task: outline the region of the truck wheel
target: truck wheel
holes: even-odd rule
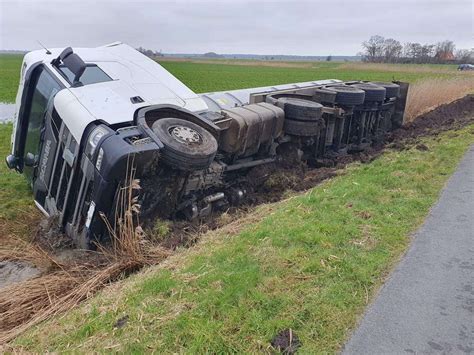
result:
[[[321,129],[322,123],[311,121],[299,121],[295,120],[285,119],[284,122],[284,132],[290,135],[301,136],[317,136]]]
[[[336,93],[336,97],[335,102],[338,104],[348,106],[355,106],[360,105],[364,102],[365,96],[365,92],[362,90],[351,86],[341,85],[336,86],[326,87],[325,89]]]
[[[164,147],[161,152],[161,158],[169,165],[181,170],[197,170],[207,168],[213,160],[217,151],[218,145],[216,140],[212,134],[198,125],[182,119],[174,118],[162,118],[153,123],[152,128],[154,132],[164,145]]]
[[[400,92],[400,86],[394,83],[382,82],[371,82],[371,84],[377,85],[385,88],[386,90],[386,98],[389,98],[398,97]]]
[[[276,105],[284,109],[286,119],[304,121],[316,121],[321,119],[323,111],[323,106],[316,102],[304,99],[298,98],[286,97],[282,97],[277,99],[277,103]]]
[[[336,96],[337,96],[336,92],[329,90],[325,88],[319,88],[321,89],[316,89],[313,98],[316,102],[332,104],[336,103]]]
[[[369,83],[362,83],[358,84],[354,84],[353,86],[362,90],[365,91],[365,101],[384,101],[386,96],[386,90],[384,87],[376,85]]]

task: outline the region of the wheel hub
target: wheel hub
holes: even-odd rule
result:
[[[169,132],[172,137],[176,140],[182,143],[189,144],[194,144],[199,143],[203,140],[202,139],[201,135],[195,130],[191,128],[183,126],[174,126],[169,129]]]

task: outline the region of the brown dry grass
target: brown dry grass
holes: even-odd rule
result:
[[[0,242],[2,245],[11,243],[13,240],[18,239],[27,240],[30,236],[34,234],[34,230],[39,223],[42,217],[41,213],[36,209],[29,209],[21,213],[21,218],[14,219],[4,218],[0,217]]]
[[[451,65],[437,65],[403,64],[374,63],[359,62],[349,62],[341,65],[338,69],[349,70],[371,70],[379,72],[385,72],[408,73],[430,73],[437,74],[458,73],[456,67]]]
[[[474,92],[474,76],[469,75],[468,77],[457,77],[450,79],[428,79],[414,83],[409,88],[407,104],[405,114],[405,122],[410,122],[420,115],[429,111],[443,104],[446,104],[463,97],[468,94]]]
[[[81,302],[89,298],[109,283],[118,279],[145,266],[154,264],[169,256],[169,251],[152,245],[146,241],[143,231],[138,225],[138,212],[140,207],[134,197],[134,191],[139,189],[139,182],[133,178],[133,169],[127,177],[125,186],[119,192],[118,205],[118,217],[114,226],[108,224],[112,237],[112,248],[98,246],[103,258],[101,263],[93,263],[85,262],[73,264],[66,264],[58,260],[39,248],[30,244],[19,242],[14,250],[10,247],[0,249],[0,260],[25,260],[43,268],[48,268],[50,272],[42,276],[5,287],[0,294],[0,344],[5,344],[33,326],[51,317],[65,312],[75,307]]]
[[[216,59],[208,58],[210,59],[200,58],[187,58],[165,57],[160,57],[156,59],[159,62],[186,62],[202,64],[215,64],[228,65],[251,66],[276,67],[277,68],[311,68],[319,62],[293,62],[277,61],[263,60],[241,59]]]

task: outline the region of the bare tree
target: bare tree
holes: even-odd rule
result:
[[[385,39],[383,44],[384,60],[386,62],[392,63],[397,62],[401,55],[403,47],[402,46],[399,41],[395,40],[396,39],[388,38],[390,39]]]
[[[384,37],[377,35],[371,37],[368,41],[365,41],[361,44],[364,50],[364,54],[363,59],[369,62],[378,62],[382,59],[384,52],[384,41],[385,41]]]
[[[457,62],[462,64],[463,63],[469,63],[473,61],[474,61],[474,50],[462,49],[460,49],[456,51],[455,57]]]
[[[454,54],[455,46],[454,42],[448,40],[434,44],[422,44],[414,42],[410,42],[406,43],[402,46],[399,41],[392,38],[385,39],[384,37],[377,35],[371,37],[369,40],[362,43],[363,50],[362,54],[362,60],[370,62],[384,62],[425,63],[440,62],[438,63],[452,62],[455,60],[463,60],[469,63],[469,56],[466,50],[457,52],[455,58]],[[472,57],[473,51],[470,52]]]
[[[410,60],[408,61],[415,63],[419,62],[419,58],[421,57],[422,49],[422,45],[418,43],[413,43],[409,42],[405,44],[404,49],[404,56]]]
[[[434,53],[434,48],[435,46],[431,44],[426,44],[421,47],[420,56],[420,58],[419,59],[421,63],[429,63],[433,61]]]

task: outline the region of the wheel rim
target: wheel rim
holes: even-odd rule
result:
[[[169,132],[170,136],[180,143],[189,144],[197,144],[202,142],[202,136],[195,130],[189,127],[178,125],[179,126],[174,126],[169,128]]]

